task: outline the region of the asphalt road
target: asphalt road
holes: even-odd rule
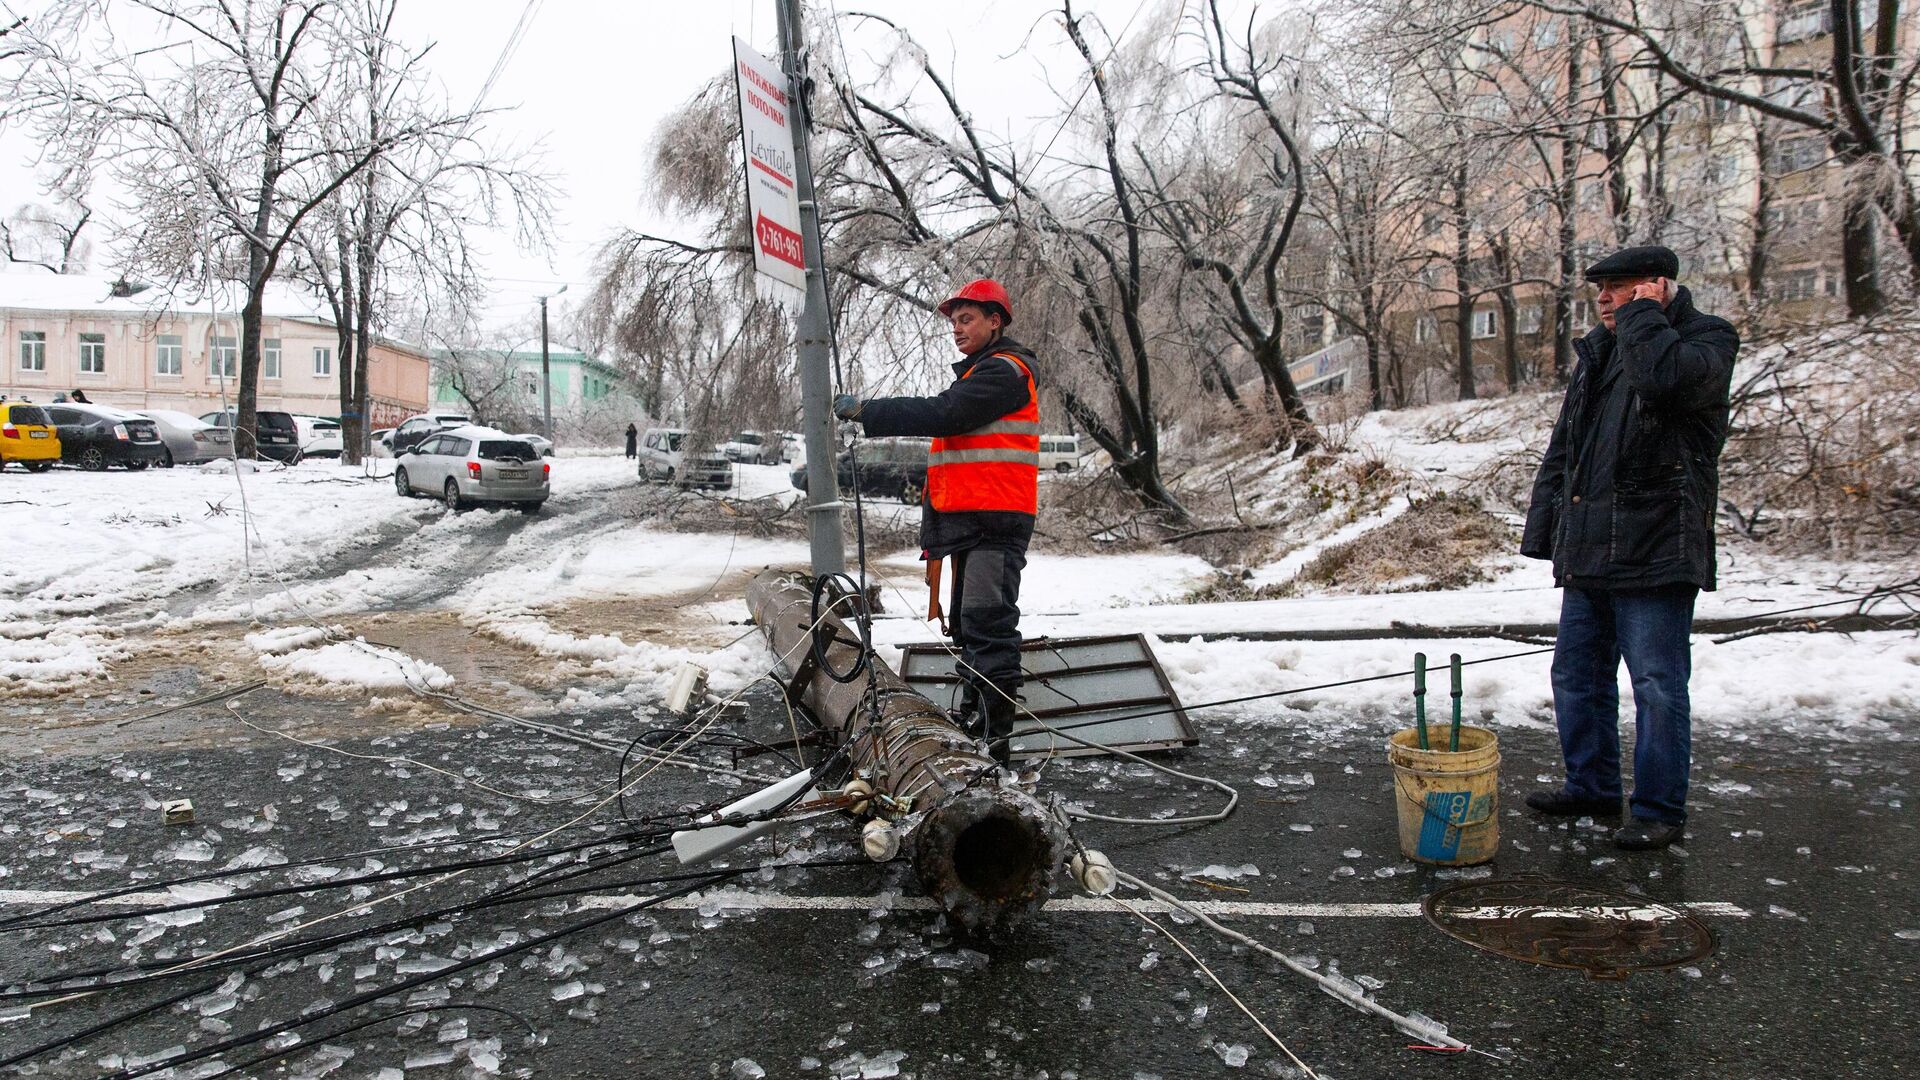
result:
[[[193,990],[198,993],[27,1060],[22,1074],[79,1078],[167,1061],[285,1022],[290,1033],[210,1057],[174,1075],[199,1077],[277,1051],[244,1076],[351,1076],[1115,1078],[1303,1075],[1170,939],[1116,903],[1047,912],[1014,940],[960,941],[918,900],[906,865],[818,866],[856,859],[852,824],[830,817],[786,828],[727,864],[754,906],[722,906],[708,897],[630,912],[631,898],[690,883],[649,880],[684,872],[667,858],[611,843],[620,819],[613,805],[536,845],[542,859],[311,891],[329,882],[509,852],[513,842],[447,844],[513,832],[521,840],[569,822],[608,795],[618,755],[491,722],[381,724],[357,699],[317,700],[263,692],[120,730],[102,713],[73,720],[90,738],[43,738],[23,706],[0,706],[8,768],[0,778],[0,919],[19,919],[75,893],[164,883],[230,865],[316,858],[320,867],[255,873],[224,884],[251,891],[298,883],[310,889],[171,914],[92,904],[62,915],[109,914],[105,922],[0,933],[0,970],[6,982],[143,964],[160,968],[284,931],[278,944],[331,932],[358,936],[304,956],[256,958],[230,970],[179,973],[18,1015],[19,998],[0,1002],[0,1060]],[[1443,1020],[1455,1036],[1510,1059],[1409,1050],[1407,1036],[1320,993],[1276,964],[1186,921],[1155,916],[1320,1077],[1539,1076],[1890,1077],[1912,1068],[1911,1019],[1920,1002],[1920,890],[1914,886],[1913,718],[1851,741],[1697,734],[1692,825],[1683,849],[1643,855],[1614,851],[1602,826],[1539,821],[1519,801],[1557,761],[1548,732],[1504,730],[1498,877],[1535,875],[1676,902],[1714,903],[1715,954],[1693,965],[1609,982],[1479,952],[1404,914],[1360,914],[1340,905],[1405,904],[1480,872],[1436,871],[1398,857],[1382,719],[1278,714],[1201,722],[1204,744],[1166,760],[1236,785],[1245,799],[1231,821],[1197,829],[1082,825],[1078,835],[1127,870],[1193,900],[1328,905],[1308,914],[1232,916],[1230,924],[1274,947],[1367,982],[1386,1006]],[[1111,813],[1190,812],[1219,798],[1133,766],[1084,759],[1052,765],[1042,786]],[[747,789],[734,780],[662,769],[633,789],[625,808],[635,819],[731,798]],[[776,702],[759,694],[742,730],[771,739],[787,722]],[[628,739],[646,721],[608,713],[584,718],[578,729]],[[189,669],[152,674],[164,697],[205,692]],[[548,889],[580,894],[524,900],[502,891],[538,868]],[[158,800],[192,797],[194,824],[163,826]],[[353,758],[243,727],[234,712],[263,728],[321,737]],[[546,859],[555,844],[590,840],[605,846]],[[371,913],[326,917],[383,896]],[[1213,866],[1214,887],[1187,879]]]

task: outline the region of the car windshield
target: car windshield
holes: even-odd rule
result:
[[[735,435],[734,440],[739,443],[758,446],[763,444],[764,441],[762,436],[755,433],[743,432]]]
[[[51,422],[44,410],[37,406],[31,405],[14,405],[10,407],[9,414],[12,424],[49,426]]]
[[[478,454],[482,460],[529,462],[536,460],[538,455],[532,446],[520,440],[480,440]]]

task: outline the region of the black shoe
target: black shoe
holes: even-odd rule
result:
[[[1525,799],[1526,805],[1535,810],[1552,816],[1576,816],[1617,817],[1620,812],[1620,801],[1618,797],[1607,799],[1597,799],[1574,796],[1562,789],[1551,791],[1539,791],[1528,794]]]
[[[991,755],[995,761],[1004,766],[1010,764],[1011,752],[1010,744],[1018,708],[1015,693],[999,688],[988,688],[982,696],[985,735]]]
[[[1663,849],[1680,840],[1684,832],[1684,824],[1671,824],[1643,818],[1633,817],[1629,824],[1616,831],[1613,838],[1616,846],[1624,850],[1638,851]]]

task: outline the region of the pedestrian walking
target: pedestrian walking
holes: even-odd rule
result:
[[[986,740],[994,758],[1006,765],[1022,679],[1018,600],[1020,581],[1036,519],[1040,426],[1033,351],[1005,334],[1013,319],[1009,295],[997,281],[981,279],[967,283],[938,307],[950,324],[961,360],[953,364],[954,384],[936,396],[860,399],[842,394],[833,405],[838,417],[860,422],[868,436],[932,436],[920,530],[924,561],[954,558],[950,631],[958,647],[962,684],[960,711],[975,736]]]
[[[637,458],[638,431],[635,424],[630,423],[625,434],[625,456],[629,459]]]
[[[1716,587],[1714,522],[1719,459],[1728,431],[1730,382],[1740,339],[1729,322],[1697,310],[1689,289],[1675,284],[1679,259],[1668,247],[1623,248],[1586,269],[1584,276],[1597,286],[1598,325],[1574,344],[1578,360],[1533,489],[1520,552],[1550,561],[1563,598],[1552,668],[1554,711],[1567,773],[1563,788],[1529,794],[1526,804],[1548,815],[1618,816],[1622,794],[1616,673],[1623,658],[1631,677],[1636,719],[1631,820],[1613,834],[1616,845],[1629,850],[1664,848],[1683,835],[1690,760],[1690,632],[1697,593]]]

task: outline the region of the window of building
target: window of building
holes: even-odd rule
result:
[[[215,377],[238,378],[238,352],[236,338],[217,336],[212,339],[209,361],[209,375]]]
[[[528,396],[536,396],[539,391],[539,374],[530,370],[523,370],[521,374],[524,391]]]
[[[1819,293],[1819,273],[1817,268],[1803,268],[1788,271],[1780,275],[1777,296],[1782,301],[1802,301],[1814,298]]]
[[[45,371],[45,333],[40,331],[20,331],[19,338],[20,371]]]
[[[1801,41],[1827,34],[1831,28],[1831,10],[1825,0],[1808,0],[1782,5],[1776,29],[1776,41],[1781,44]]]
[[[1780,139],[1772,145],[1769,163],[1770,170],[1778,176],[1815,167],[1821,164],[1827,158],[1827,149],[1824,141],[1819,135]]]
[[[1416,344],[1429,344],[1437,338],[1438,332],[1437,320],[1430,313],[1416,317],[1414,329],[1414,336]]]
[[[1498,336],[1498,309],[1488,309],[1477,309],[1471,313],[1471,336],[1476,339],[1488,339]]]
[[[1543,308],[1537,304],[1521,306],[1518,310],[1516,316],[1516,332],[1525,335],[1538,334],[1541,330],[1543,322]]]
[[[1324,338],[1326,317],[1324,310],[1316,306],[1300,316],[1298,323],[1303,340],[1316,348]]]
[[[1593,301],[1588,299],[1581,299],[1574,302],[1572,317],[1572,327],[1576,333],[1588,330],[1595,324],[1595,310]]]
[[[80,333],[79,338],[80,345],[79,370],[81,374],[105,374],[105,335],[101,333]]]
[[[262,339],[262,378],[277,379],[281,378],[281,367],[282,351],[280,339]]]
[[[177,376],[182,375],[183,353],[183,344],[181,335],[157,335],[156,340],[155,363],[155,374]]]
[[[316,377],[323,377],[332,375],[332,349],[327,347],[316,347],[312,349],[313,373]]]
[[[1556,18],[1540,18],[1533,28],[1533,42],[1536,48],[1543,49],[1548,49],[1558,44],[1560,40],[1560,27]]]

